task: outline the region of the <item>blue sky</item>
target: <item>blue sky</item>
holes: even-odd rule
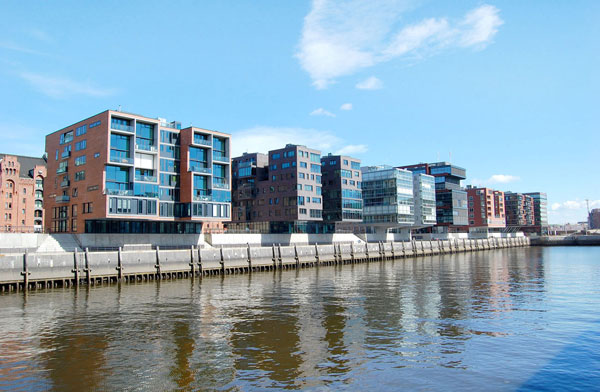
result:
[[[0,3],[0,111],[0,131],[4,153],[42,155],[45,135],[82,118],[122,105],[122,110],[232,133],[234,153],[264,151],[292,142],[319,148],[324,152],[344,152],[361,158],[364,164],[401,165],[446,159],[467,169],[468,183],[490,186],[502,190],[548,192],[550,223],[572,222],[585,220],[585,198],[600,209],[599,143],[600,139],[600,2],[594,1],[422,1],[398,0],[343,1],[266,0],[262,1],[93,2],[37,1]]]

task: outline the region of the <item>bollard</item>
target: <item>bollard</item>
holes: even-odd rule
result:
[[[21,274],[23,277],[23,290],[25,293],[28,289],[29,285],[29,276],[30,274],[28,270],[28,257],[29,255],[28,250],[26,250],[23,257],[23,272],[22,270]],[[18,285],[17,283],[17,287],[18,289]]]
[[[249,243],[247,243],[247,260],[249,268],[249,272],[253,271],[252,270],[251,250]]]
[[[317,267],[319,264],[319,255],[318,246],[319,245],[315,244],[315,256]]]
[[[202,277],[203,273],[202,262],[201,252],[201,248],[199,246],[197,250],[198,256],[198,272],[200,277]]]
[[[354,242],[351,242],[351,261],[354,265],[355,261],[354,246]]]
[[[390,241],[391,251],[392,260],[393,259],[395,259],[395,256],[394,245],[393,241]]]
[[[91,280],[91,270],[89,267],[89,248],[86,247],[85,252],[85,267],[84,271],[86,274],[86,280],[88,285],[90,284]]]
[[[296,264],[296,268],[298,269],[300,264],[299,261],[298,253],[297,249],[297,245],[295,243],[294,246],[295,258]]]
[[[78,286],[79,280],[79,272],[78,265],[77,254],[78,253],[74,252],[74,267],[71,271],[73,274],[74,272],[74,286]]]
[[[118,280],[121,281],[123,277],[122,257],[122,249],[120,246],[118,249],[118,264],[116,268],[118,272]]]
[[[190,261],[189,265],[191,270],[191,277],[194,278],[195,274],[195,263],[194,256],[195,252],[194,245],[191,246],[190,255]]]
[[[225,275],[224,255],[223,251],[223,247],[221,245],[220,251],[220,255],[221,261],[220,261],[222,273],[222,275]]]
[[[160,252],[159,254],[160,249],[158,245],[156,247],[156,262],[155,266],[156,270],[157,278],[159,280],[161,279],[161,275],[160,256]]]

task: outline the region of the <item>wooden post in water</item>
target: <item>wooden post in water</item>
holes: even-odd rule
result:
[[[89,266],[89,248],[86,247],[85,252],[85,267],[84,271],[86,274],[86,280],[88,285],[90,285],[91,281],[91,270]]]
[[[157,244],[156,249],[156,262],[155,266],[156,270],[157,278],[159,281],[162,277],[161,273],[160,256],[160,248]]]
[[[191,270],[191,277],[194,278],[195,274],[195,252],[196,254],[194,245],[191,246],[190,255],[190,261],[189,265]]]
[[[120,246],[118,249],[118,264],[116,268],[118,272],[118,281],[121,281],[123,277],[122,257],[122,249]]]
[[[29,276],[30,274],[28,270],[28,258],[29,254],[28,250],[26,250],[23,256],[23,272],[22,270],[21,274],[23,277],[23,291],[25,292],[28,290],[29,286]],[[18,285],[17,283],[17,287],[18,289]]]

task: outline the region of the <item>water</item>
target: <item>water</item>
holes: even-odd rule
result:
[[[188,280],[55,290],[0,295],[0,389],[21,390],[252,390],[275,389],[338,390],[600,390],[600,247],[537,248],[509,249],[334,267]]]

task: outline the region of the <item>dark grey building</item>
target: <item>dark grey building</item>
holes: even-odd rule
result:
[[[363,204],[361,188],[362,176],[360,168],[361,160],[348,156],[330,154],[321,158],[323,197],[323,220],[327,222],[354,222],[358,223],[362,222],[363,214],[362,216]]]

